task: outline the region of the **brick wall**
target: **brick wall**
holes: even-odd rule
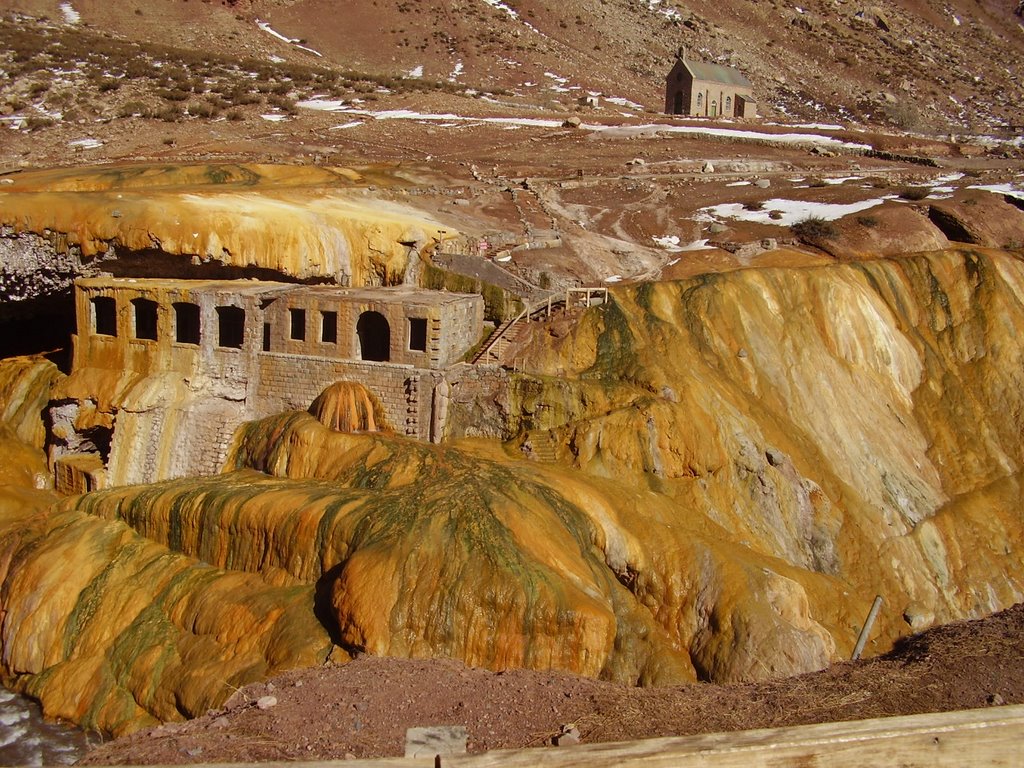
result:
[[[439,372],[392,364],[341,360],[284,354],[263,353],[258,356],[259,380],[253,405],[254,416],[261,417],[287,410],[305,410],[322,391],[337,381],[348,381],[362,384],[380,400],[389,423],[397,433],[424,439],[430,438],[430,418],[433,389],[444,375]]]

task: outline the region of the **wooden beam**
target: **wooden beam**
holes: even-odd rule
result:
[[[983,709],[767,729],[607,743],[497,751],[480,754],[433,758],[401,758],[287,763],[288,768],[432,768],[438,764],[444,768],[760,768],[961,768],[965,766],[1007,767],[1024,765],[1024,704]],[[206,768],[265,768],[286,763],[223,764]]]
[[[652,739],[632,742],[583,745],[573,747],[496,751],[484,754],[442,758],[444,768],[549,768],[632,766],[639,768],[828,768],[948,768],[967,766],[1020,766],[1024,760],[1024,705],[974,710],[681,737]]]

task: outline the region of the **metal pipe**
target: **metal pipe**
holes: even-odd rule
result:
[[[881,606],[883,599],[881,595],[876,595],[860,633],[858,638],[851,659],[855,660],[859,659],[866,643],[871,629]]]

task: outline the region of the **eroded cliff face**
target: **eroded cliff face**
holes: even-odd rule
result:
[[[5,684],[40,699],[48,715],[116,734],[150,724],[199,714],[223,701],[237,687],[285,669],[321,663],[329,654],[341,661],[346,655],[334,647],[314,610],[315,588],[294,581],[281,585],[261,576],[218,569],[143,537],[121,522],[107,521],[64,508],[53,491],[38,490],[50,483],[43,448],[42,408],[63,377],[50,362],[30,357],[0,361],[0,556],[0,674]]]
[[[885,639],[932,621],[986,614],[1022,599],[1024,578],[1019,556],[1024,521],[1017,501],[1022,460],[1021,425],[1024,385],[1019,335],[1024,325],[1024,269],[1018,259],[998,252],[961,250],[827,268],[747,271],[673,284],[654,284],[616,290],[614,304],[589,314],[561,343],[530,345],[517,353],[544,376],[520,378],[516,406],[531,445],[549,444],[558,458],[593,474],[612,477],[644,475],[669,482],[684,508],[707,516],[756,550],[817,572],[839,575],[854,593],[882,593],[889,602],[882,629]]]
[[[367,196],[368,185],[390,182],[385,173],[369,176],[344,168],[303,168],[227,164],[187,166],[115,166],[84,170],[53,170],[19,174],[0,194],[0,254],[4,255],[0,276],[0,294],[11,301],[68,289],[74,277],[95,271],[99,262],[105,270],[117,269],[112,260],[132,262],[132,273],[185,277],[199,267],[234,268],[237,275],[270,273],[302,279],[326,279],[353,286],[400,284],[409,266],[410,254],[455,233],[408,206]]]
[[[224,475],[106,490],[63,500],[11,484],[0,494],[2,644],[5,679],[39,696],[50,711],[118,731],[211,706],[228,692],[219,683],[325,657],[332,639],[348,652],[457,657],[477,666],[559,668],[631,683],[750,679],[806,671],[848,656],[872,598],[881,593],[886,603],[869,651],[885,650],[894,638],[937,621],[986,614],[1024,598],[1024,519],[1021,512],[1022,352],[1017,338],[1024,327],[1024,264],[996,251],[954,250],[858,264],[742,271],[678,282],[617,288],[611,301],[553,335],[542,325],[516,354],[531,373],[515,375],[501,404],[516,441],[462,440],[439,447],[376,433],[339,433],[304,411],[250,423],[238,431]],[[374,408],[346,389],[344,400],[367,418]],[[324,421],[350,425],[342,407]]]

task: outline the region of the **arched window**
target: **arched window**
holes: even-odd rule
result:
[[[158,324],[158,306],[156,302],[145,298],[136,298],[131,301],[134,312],[134,334],[136,339],[151,340],[157,340]]]
[[[117,318],[116,301],[113,297],[99,296],[91,299],[92,309],[93,331],[96,335],[117,336]]]
[[[696,102],[696,106],[699,108],[703,106],[703,95],[700,93],[697,94]]]
[[[390,329],[387,319],[380,313],[373,311],[368,311],[361,314],[357,322],[356,330],[359,343],[360,354],[361,360],[386,362],[390,360]]]
[[[726,96],[724,104],[724,109],[726,114],[730,113],[732,109],[732,101],[731,96]]]
[[[175,315],[175,342],[196,345],[200,344],[201,324],[200,306],[185,302],[174,302],[173,307]]]
[[[218,347],[227,348],[241,349],[244,342],[245,320],[245,312],[243,308],[229,305],[215,307],[218,319]]]

